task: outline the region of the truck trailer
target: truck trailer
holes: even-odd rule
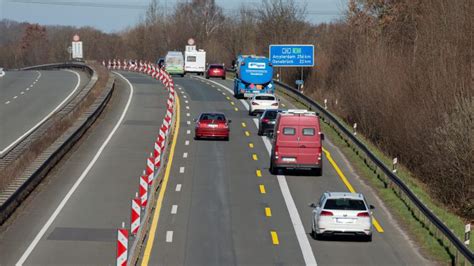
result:
[[[234,80],[234,96],[237,98],[248,98],[254,96],[255,94],[266,93],[274,94],[273,73],[273,67],[269,59],[263,56],[247,55],[240,55],[236,61],[236,77]]]

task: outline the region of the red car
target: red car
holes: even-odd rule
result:
[[[208,79],[211,77],[219,77],[223,79],[224,81],[226,78],[226,72],[224,64],[210,64],[207,69],[206,74],[206,79]]]
[[[226,140],[229,140],[230,131],[229,127],[229,123],[232,121],[227,119],[223,113],[202,113],[198,119],[194,121],[196,122],[195,129],[195,139],[208,138],[222,138]]]

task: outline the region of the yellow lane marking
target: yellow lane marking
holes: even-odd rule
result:
[[[253,143],[249,143],[249,148],[254,148],[254,144]]]
[[[249,131],[245,131],[245,134],[248,138],[250,136],[250,132]]]
[[[226,96],[227,101],[228,100],[231,100],[229,96]]]
[[[243,128],[246,128],[246,123],[242,122],[241,124]]]
[[[236,107],[233,109],[236,111],[240,110]]]
[[[231,105],[235,105],[235,103],[234,102],[230,102]]]
[[[262,184],[260,186],[259,184],[259,189],[261,194],[266,194],[265,186]]]
[[[152,222],[143,257],[141,266],[147,266],[149,262],[151,253],[153,246],[159,219],[161,209],[169,178],[175,150],[177,139],[179,134],[180,122],[180,101],[178,96],[176,94],[176,117],[175,132],[171,146],[168,163],[166,167],[165,174],[161,185],[161,189],[158,197]]]
[[[262,177],[262,174],[260,169],[259,169],[257,170],[256,171],[256,176],[258,177]]]
[[[273,245],[279,245],[279,241],[277,232],[273,231],[271,231],[271,233],[272,241]]]
[[[255,162],[256,160],[257,162],[258,158],[257,154],[252,154],[252,158]]]
[[[272,216],[271,209],[268,207],[265,208],[265,213],[266,217],[271,217]]]
[[[337,173],[340,178],[343,182],[350,192],[354,193],[356,192],[342,171],[333,159],[329,151],[324,148],[323,147],[323,151],[326,155],[326,157]],[[375,217],[372,217],[372,222],[374,226],[379,233],[383,233],[384,231],[383,229]]]

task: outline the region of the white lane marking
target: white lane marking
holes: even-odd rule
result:
[[[28,135],[43,123],[57,111],[65,102],[69,100],[69,99],[77,90],[78,89],[81,82],[80,76],[77,72],[69,70],[65,70],[75,74],[78,80],[76,85],[72,92],[57,106],[47,115],[40,121],[26,132],[6,147],[2,150],[1,149],[0,154],[3,154],[13,146],[15,145],[25,137]],[[39,72],[40,74],[38,78],[41,77],[41,72]]]
[[[285,175],[277,175],[277,179],[289,213],[301,251],[306,265],[317,265],[316,259],[314,255],[300,217],[287,183]],[[262,135],[262,139],[268,152],[271,156],[271,150],[272,146],[268,138]],[[228,92],[233,94],[232,90],[217,82],[211,81],[212,82],[228,91]],[[239,101],[244,105],[247,110],[249,109],[249,104],[244,100]],[[253,119],[256,126],[258,129],[258,119]]]
[[[186,140],[185,143],[186,146],[190,145],[189,144],[189,140]]]
[[[186,106],[186,109],[189,110],[190,109],[189,106]]]
[[[26,88],[26,91],[29,91],[30,89],[31,88]]]
[[[183,98],[187,98],[187,96],[185,95],[183,95]]]
[[[185,92],[183,91],[179,91],[184,95]]]
[[[173,231],[167,231],[166,234],[166,242],[171,243],[173,240]]]
[[[180,167],[179,172],[180,173],[184,173],[185,169],[185,167]]]
[[[180,192],[182,187],[182,185],[181,184],[177,184],[176,187],[175,191]]]
[[[172,205],[171,212],[171,214],[176,214],[178,209],[178,205]]]
[[[191,130],[187,130],[187,132],[186,132],[188,135],[191,134]]]
[[[5,104],[9,104],[10,102],[11,101],[6,101]]]
[[[182,90],[182,88],[180,87],[177,88],[180,90]]]
[[[190,102],[187,100],[185,100],[186,105],[188,103]]]
[[[220,88],[216,89],[220,92],[221,92],[221,89]]]
[[[187,125],[190,125],[192,123],[189,121],[187,121]]]
[[[128,100],[124,109],[119,119],[110,133],[99,149],[80,176],[65,196],[47,221],[43,226],[16,264],[17,265],[22,265],[26,260],[36,246],[49,228],[66,204],[73,194],[77,189],[88,174],[96,162],[111,139],[121,124],[127,112],[131,102],[133,95],[134,89],[132,84],[124,77],[121,74],[113,72],[120,76],[128,83],[130,88],[130,92]]]
[[[25,92],[21,91],[20,94],[23,95],[24,93]]]
[[[13,99],[19,98],[18,97],[18,96],[14,96]]]
[[[188,153],[186,152],[183,153],[183,158],[187,158],[188,157]]]
[[[185,115],[189,117],[190,115],[190,113],[188,113]]]

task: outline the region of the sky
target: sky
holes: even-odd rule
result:
[[[0,20],[5,19],[9,19],[21,22],[39,23],[45,25],[62,25],[82,27],[83,26],[90,26],[109,33],[122,31],[137,24],[143,15],[150,1],[151,0],[40,0],[0,0]],[[307,20],[312,23],[320,23],[333,21],[339,18],[344,11],[348,0],[294,0],[297,4],[302,4],[306,3]],[[222,7],[226,13],[231,13],[237,10],[241,5],[254,6],[259,4],[260,0],[216,0],[216,3]],[[172,9],[175,4],[181,0],[158,0],[159,3],[168,10]]]

